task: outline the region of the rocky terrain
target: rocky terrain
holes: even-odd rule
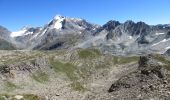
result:
[[[169,83],[169,61],[160,55],[146,56],[138,57],[140,56],[115,56],[102,54],[99,50],[95,49],[75,49],[77,50],[69,51],[66,50],[48,51],[0,51],[0,67],[0,85],[1,83],[0,92],[0,99],[4,100],[19,99],[19,98],[27,100],[92,100],[119,100],[126,99],[131,100],[142,99],[147,100],[154,99],[158,99],[169,100],[169,89],[168,91]]]
[[[90,100],[94,98],[99,99],[103,97],[94,97],[94,96],[103,94],[103,93],[107,94],[109,87],[119,74],[126,70],[130,70],[135,68],[137,61],[138,57],[129,57],[125,58],[119,57],[115,57],[101,54],[98,50],[87,50],[79,49],[71,52],[55,51],[15,51],[1,51],[1,65],[0,74],[1,78],[0,81],[2,85],[0,89],[1,98],[19,95],[21,96],[31,94],[33,94],[39,97],[39,99],[45,99],[49,98],[51,100],[71,100],[69,99],[77,100],[84,99],[84,100],[88,99]],[[125,67],[118,64],[126,64],[130,66],[129,68],[123,68]]]
[[[169,78],[170,72],[162,66],[164,66],[164,65],[156,60],[153,59],[152,56],[144,56],[140,57],[138,69],[122,77],[113,84],[112,85],[108,91],[109,92],[113,94],[111,95],[114,95],[113,99],[140,100],[152,100],[150,99],[157,100],[169,100],[170,98],[170,89],[169,91],[170,83],[170,76]]]
[[[134,22],[129,20],[123,23],[112,20],[103,25],[98,25],[90,23],[83,19],[66,17],[57,15],[48,23],[40,27],[24,27],[20,30],[16,32],[11,32],[6,28],[0,26],[0,85],[1,83],[0,92],[0,100],[170,100],[170,71],[170,28],[170,24],[160,25],[149,25],[143,22]]]

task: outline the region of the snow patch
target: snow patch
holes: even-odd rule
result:
[[[169,46],[165,48],[166,50],[170,49],[170,46]]]
[[[62,23],[65,18],[66,17],[63,17],[59,15],[55,16],[54,18],[56,21],[54,24],[53,28],[57,29],[61,29],[62,27]]]
[[[166,42],[167,40],[168,39],[164,39],[160,42]]]
[[[47,27],[42,33],[40,36],[43,36],[47,31]]]
[[[32,32],[28,32],[23,35],[30,35],[34,33]]]
[[[153,46],[157,45],[164,42],[169,41],[167,39],[163,39],[163,40],[159,42],[152,45]]]
[[[79,34],[82,34],[82,32],[79,32]]]
[[[25,29],[23,30],[21,30],[17,32],[13,32],[9,35],[12,37],[15,37],[24,35],[24,33],[28,30]]]
[[[156,35],[162,35],[166,33],[164,33],[156,33]]]
[[[93,30],[96,30],[96,28],[93,28]]]
[[[78,21],[82,21],[84,19],[76,18],[70,18],[71,20]]]
[[[132,36],[128,36],[129,39],[132,39]]]

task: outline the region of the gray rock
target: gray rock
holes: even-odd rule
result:
[[[168,87],[170,87],[170,81],[169,75],[170,77],[170,72],[166,70],[163,66],[158,64],[157,61],[152,58],[152,56],[141,56],[139,62],[139,66],[137,70],[127,75],[122,77],[114,83],[111,86],[108,91],[110,93],[115,96],[114,97],[114,98],[119,100],[124,99],[128,100],[145,99],[149,99],[153,98],[158,99],[170,99],[170,95],[168,91],[169,91]]]

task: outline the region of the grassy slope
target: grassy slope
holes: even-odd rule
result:
[[[73,89],[79,91],[84,91],[85,89],[81,83],[79,81],[78,83],[79,76],[76,74],[80,74],[79,73],[78,67],[70,63],[63,63],[59,61],[54,61],[56,60],[52,59],[51,58],[50,63],[52,66],[52,67],[56,73],[64,73],[69,79],[72,83],[70,84]]]
[[[36,71],[38,72],[33,73],[31,77],[36,81],[41,83],[45,83],[45,82],[49,81],[49,77],[46,73],[41,71]]]

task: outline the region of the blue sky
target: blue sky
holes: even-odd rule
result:
[[[117,20],[121,22],[123,22],[127,20],[134,20],[135,22],[139,21],[143,21],[149,24],[161,24],[170,23],[170,0],[0,0],[0,25],[4,26],[10,30],[10,31],[14,31],[18,30],[24,26],[41,26],[47,23],[57,14],[70,17],[83,18],[90,22],[102,25],[103,24],[112,19],[113,20]]]

